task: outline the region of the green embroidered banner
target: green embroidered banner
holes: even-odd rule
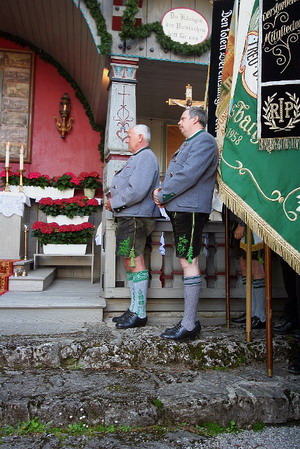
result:
[[[300,273],[300,169],[299,151],[292,150],[268,152],[259,150],[257,132],[257,93],[259,64],[258,53],[258,35],[260,15],[258,1],[256,0],[253,9],[240,66],[228,120],[220,164],[219,187],[221,195],[226,205],[246,222],[273,250],[284,258],[296,271]]]

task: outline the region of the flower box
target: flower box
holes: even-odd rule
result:
[[[53,217],[47,222],[56,222],[56,217],[62,215],[63,215],[71,219],[76,216],[84,217],[85,216],[89,216],[92,214],[97,212],[99,208],[99,204],[97,200],[93,199],[89,199],[83,196],[79,196],[75,197],[60,199],[54,199],[47,197],[40,199],[39,204],[39,209],[47,216]],[[80,223],[84,222],[84,220],[79,222]]]
[[[64,225],[75,224],[75,225],[87,222],[89,221],[89,216],[74,216],[73,218],[69,218],[65,215],[58,215],[54,217],[54,216],[46,215],[47,223],[52,223],[54,222],[58,224],[59,225]]]
[[[48,245],[52,244],[59,245],[70,245],[87,244],[88,240],[93,236],[95,230],[95,226],[88,222],[83,223],[79,224],[59,225],[54,222],[48,223],[37,221],[32,224],[32,235],[38,238],[40,243],[43,245]]]
[[[36,199],[38,200],[45,197],[48,197],[52,199],[56,199],[69,198],[74,196],[74,189],[68,188],[70,189],[60,190],[54,187],[44,187],[44,188],[36,186],[23,186],[23,188],[24,194],[30,198]],[[10,185],[10,188],[11,192],[19,192],[19,186],[16,186]]]
[[[95,197],[95,193],[96,189],[88,188],[84,188],[84,195],[88,198],[90,199]]]
[[[43,253],[46,255],[61,255],[70,256],[85,255],[86,253],[87,244],[45,244],[47,245],[43,245]]]

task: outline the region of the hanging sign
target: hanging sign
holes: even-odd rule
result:
[[[164,33],[173,40],[182,44],[186,43],[192,45],[196,45],[201,43],[206,40],[209,34],[209,26],[207,20],[198,12],[189,8],[175,8],[166,12],[161,21]]]

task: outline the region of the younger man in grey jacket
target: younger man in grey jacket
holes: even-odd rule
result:
[[[160,207],[165,207],[172,224],[176,249],[176,254],[183,270],[184,298],[184,313],[182,321],[172,328],[167,329],[160,337],[180,341],[195,339],[200,331],[201,327],[197,317],[197,311],[200,292],[201,278],[198,261],[202,237],[203,227],[210,214],[218,160],[218,151],[215,138],[204,130],[207,122],[207,116],[203,108],[190,107],[184,111],[178,123],[181,132],[186,139],[178,150],[174,153],[168,167],[162,186],[154,190],[153,197],[156,204]]]
[[[147,323],[146,304],[149,274],[144,262],[144,251],[147,238],[155,228],[155,217],[161,216],[152,198],[152,192],[159,183],[159,170],[157,158],[149,147],[151,136],[149,128],[145,125],[140,124],[129,129],[127,140],[129,151],[133,154],[128,160],[124,167],[116,173],[112,180],[109,199],[105,202],[105,208],[113,212],[117,222],[116,235],[117,254],[123,256],[123,260],[131,295],[131,302],[128,310],[122,316],[114,318],[117,328],[130,328],[143,326]]]

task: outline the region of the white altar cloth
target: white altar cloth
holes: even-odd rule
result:
[[[10,192],[0,191],[0,213],[6,217],[10,217],[14,214],[18,215],[22,217],[24,212],[24,206],[25,204],[30,207],[31,203],[30,204],[30,199],[24,193],[20,192]]]

